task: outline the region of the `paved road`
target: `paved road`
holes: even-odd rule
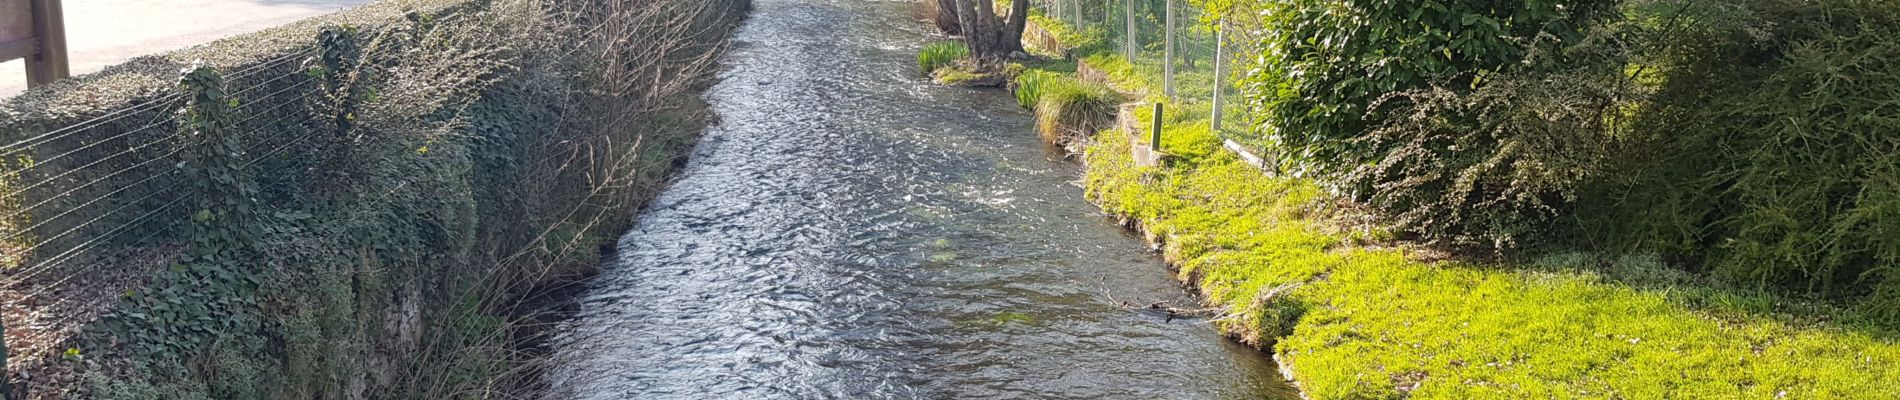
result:
[[[257,31],[367,3],[372,0],[64,0],[72,74],[77,75],[94,72],[134,57],[179,49],[225,37]],[[11,97],[26,88],[24,64],[19,60],[0,63],[0,97]]]

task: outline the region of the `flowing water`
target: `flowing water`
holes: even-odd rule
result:
[[[678,180],[652,204],[620,242],[620,251],[587,290],[555,356],[561,365],[548,377],[557,391],[586,399],[817,398],[1068,398],[1187,399],[1294,398],[1265,356],[1222,339],[1202,320],[1178,320],[1121,306],[1119,302],[1193,304],[1141,241],[1103,218],[1076,186],[1080,168],[1040,142],[1032,130],[1032,118],[1001,91],[938,87],[915,76],[915,51],[932,38],[907,1],[839,0],[756,0],[753,16],[737,34],[722,82],[707,95],[722,122],[708,132]]]

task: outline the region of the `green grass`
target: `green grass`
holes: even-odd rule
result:
[[[967,57],[970,49],[963,43],[954,41],[942,41],[926,45],[919,53],[918,62],[921,72],[925,74],[931,74],[942,67],[950,65],[957,61]]]
[[[1041,98],[1046,86],[1051,85],[1053,81],[1060,79],[1070,79],[1060,74],[1033,68],[1016,77],[1013,93],[1017,100],[1019,106],[1026,108],[1033,108]]]
[[[1090,133],[1109,126],[1118,105],[1126,99],[1103,85],[1079,81],[1073,78],[1058,76],[1040,82],[1034,108],[1037,116],[1038,132],[1048,138],[1061,142],[1089,137]]]
[[[1134,221],[1165,242],[1164,253],[1178,268],[1178,277],[1199,287],[1211,305],[1228,307],[1230,314],[1214,322],[1225,333],[1280,355],[1308,396],[1317,400],[1390,398],[1479,399],[1560,398],[1900,398],[1900,348],[1893,330],[1852,322],[1867,319],[1852,309],[1719,286],[1648,257],[1578,253],[1553,255],[1525,263],[1425,262],[1391,246],[1392,233],[1369,225],[1310,180],[1267,175],[1219,148],[1219,140],[1207,130],[1205,103],[1173,103],[1164,124],[1163,148],[1178,160],[1160,168],[1134,165],[1123,133],[1103,130],[1085,151],[1087,196],[1112,214]],[[1154,94],[1159,87],[1158,69],[1128,64],[1120,55],[1097,53],[1081,56],[1081,62],[1105,73],[1120,90]],[[1141,110],[1134,116],[1145,125],[1154,116]],[[1037,75],[1038,86],[1063,78]],[[1032,68],[1025,76],[1051,72]]]
[[[1057,39],[1067,51],[1082,53],[1092,53],[1100,51],[1106,46],[1106,33],[1100,26],[1094,26],[1083,29],[1079,29],[1058,19],[1046,16],[1038,9],[1033,11],[1028,18],[1029,22],[1041,27]]]
[[[1130,163],[1125,142],[1106,132],[1086,154],[1088,195],[1112,213],[1133,219],[1167,241],[1167,255],[1181,266],[1180,275],[1200,287],[1210,302],[1240,311],[1216,326],[1255,345],[1270,343],[1314,399],[1393,398],[1407,392],[1414,398],[1770,398],[1785,391],[1787,398],[1891,398],[1900,394],[1890,382],[1900,382],[1900,347],[1880,335],[1823,323],[1799,324],[1751,313],[1722,313],[1698,307],[1699,299],[1760,305],[1786,302],[1766,295],[1702,289],[1652,290],[1628,284],[1589,265],[1488,265],[1452,262],[1427,263],[1409,260],[1403,251],[1352,245],[1359,233],[1343,228],[1324,207],[1332,200],[1308,181],[1267,176],[1225,152],[1210,152],[1166,168],[1138,167]],[[1275,297],[1262,295],[1286,287]]]
[[[976,80],[985,78],[989,76],[988,74],[972,71],[958,65],[947,65],[938,68],[932,74],[936,82],[940,84],[952,85]]]

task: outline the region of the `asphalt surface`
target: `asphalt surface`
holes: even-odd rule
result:
[[[135,57],[180,49],[226,37],[258,31],[368,3],[373,0],[65,0],[64,4],[71,72],[75,76],[93,72]],[[24,61],[0,62],[0,97],[9,97],[26,90]]]

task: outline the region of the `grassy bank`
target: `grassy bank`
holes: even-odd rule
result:
[[[1246,343],[1269,348],[1293,371],[1303,390],[1314,399],[1383,398],[1407,394],[1429,398],[1774,398],[1890,398],[1900,395],[1890,383],[1900,379],[1900,349],[1878,332],[1861,331],[1823,321],[1790,321],[1777,311],[1786,299],[1672,283],[1663,265],[1640,257],[1558,256],[1527,265],[1415,261],[1403,250],[1367,245],[1365,239],[1378,237],[1353,226],[1315,185],[1294,179],[1268,177],[1229,153],[1207,149],[1170,167],[1138,167],[1132,163],[1120,132],[1104,132],[1086,154],[1088,195],[1113,214],[1126,218],[1162,241],[1181,278],[1199,287],[1209,302],[1231,311],[1217,326]],[[1182,129],[1168,134],[1193,134],[1197,131]]]
[[[1216,324],[1224,333],[1273,353],[1292,372],[1307,396],[1317,399],[1403,398],[1893,398],[1900,395],[1900,349],[1892,330],[1855,311],[1829,304],[1728,287],[1663,264],[1654,257],[1608,253],[1547,254],[1509,262],[1447,259],[1427,249],[1396,242],[1369,218],[1308,180],[1269,176],[1223,149],[1207,128],[1205,105],[1172,104],[1162,149],[1176,157],[1167,166],[1145,167],[1132,163],[1125,132],[1101,131],[1085,147],[1087,194],[1107,211],[1159,240],[1182,279],[1198,287],[1212,304],[1229,310]],[[1078,54],[1085,66],[1104,73],[1111,84],[1125,91],[1155,93],[1153,71],[1126,65],[1118,55]]]

